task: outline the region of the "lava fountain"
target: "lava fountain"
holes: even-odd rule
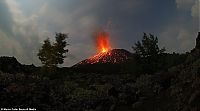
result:
[[[129,52],[123,49],[112,49],[110,44],[109,37],[110,37],[108,33],[109,32],[107,32],[103,30],[100,30],[95,33],[95,40],[97,50],[97,54],[93,55],[93,56],[78,63],[73,66],[74,67],[83,67],[88,65],[103,64],[121,64],[133,59],[132,53]]]
[[[103,31],[98,31],[100,32],[97,32],[95,36],[96,38],[96,44],[98,53],[104,53],[109,51],[110,49],[111,51],[111,48],[109,40],[109,34],[107,32]]]

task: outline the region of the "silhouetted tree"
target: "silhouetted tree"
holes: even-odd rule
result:
[[[55,67],[59,64],[62,64],[65,57],[66,57],[65,55],[67,51],[68,53],[68,49],[66,49],[64,48],[68,45],[66,41],[66,38],[68,38],[68,35],[66,34],[60,33],[56,33],[55,39],[56,37],[56,42],[52,45],[49,39],[49,38],[45,40],[44,39],[44,44],[43,44],[41,49],[39,49],[39,51],[38,56],[42,63],[46,67]]]
[[[56,62],[55,60],[56,63],[54,64],[62,64],[65,57],[66,57],[65,53],[68,52],[68,49],[65,49],[66,46],[69,45],[65,40],[68,36],[67,34],[60,33],[56,33],[55,39],[56,37],[56,43],[54,43],[55,58]]]
[[[42,63],[43,64],[45,65],[43,66],[50,67],[55,66],[55,64],[53,64],[53,52],[52,54],[53,50],[53,47],[51,43],[50,42],[49,38],[48,37],[45,41],[44,39],[44,44],[43,44],[41,49],[39,49],[39,51],[38,56]]]
[[[145,32],[143,38],[141,42],[139,41],[134,44],[136,45],[132,47],[135,52],[139,57],[138,61],[137,65],[138,64],[139,69],[141,69],[141,73],[153,73],[159,70],[160,69],[159,65],[160,67],[160,61],[162,57],[161,55],[165,52],[165,49],[164,48],[160,49],[158,45],[158,38],[151,34],[147,35]]]
[[[151,34],[147,35],[145,32],[143,38],[141,42],[139,41],[134,44],[136,45],[132,47],[136,54],[137,54],[141,57],[146,57],[155,56],[157,55],[165,52],[165,48],[160,49],[158,45],[158,38]]]

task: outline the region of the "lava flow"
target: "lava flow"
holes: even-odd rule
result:
[[[98,53],[104,53],[109,51],[110,49],[111,51],[111,48],[109,40],[109,34],[107,32],[103,31],[100,31],[96,33],[96,44]]]

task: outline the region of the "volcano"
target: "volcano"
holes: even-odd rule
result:
[[[123,68],[123,65],[134,59],[134,55],[128,51],[124,49],[113,49],[106,52],[101,52],[95,55],[94,56],[84,60],[78,63],[71,67],[80,70],[84,70],[88,72],[92,71],[93,72],[97,72],[95,71],[102,72],[108,72],[110,71],[115,72],[121,69],[122,66]]]
[[[129,60],[133,59],[133,54],[128,51],[124,49],[113,49],[107,52],[103,52],[96,55],[88,59],[86,59],[73,66],[74,67],[78,67],[82,65],[93,64],[120,64],[128,61]]]
[[[134,57],[133,58],[133,54],[128,51],[124,49],[112,49],[109,38],[110,38],[110,34],[106,31],[102,29],[101,29],[94,33],[95,37],[96,48],[97,54],[76,64],[73,67],[72,65],[72,69],[74,69],[78,71],[85,72],[117,72],[121,70],[125,65],[127,63],[130,61],[132,61]]]

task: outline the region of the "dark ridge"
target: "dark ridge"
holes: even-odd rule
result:
[[[29,73],[33,72],[36,68],[33,64],[31,65],[24,65],[18,62],[16,58],[14,57],[3,56],[1,57],[0,58],[0,71],[7,73],[15,74],[18,73]]]

